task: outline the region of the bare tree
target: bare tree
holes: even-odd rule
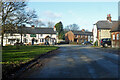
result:
[[[48,27],[51,28],[55,27],[54,26],[54,22],[50,21],[48,23]]]
[[[71,25],[67,25],[65,28],[66,31],[70,31],[70,30],[74,31],[79,29],[79,26],[76,24],[69,24]]]
[[[2,2],[1,0],[1,13],[0,11],[2,23],[1,32],[2,37],[1,38],[1,46],[3,46],[3,40],[6,27],[9,27],[5,25],[8,23],[11,23],[14,19],[15,15],[16,17],[16,12],[21,10],[25,10],[24,9],[26,5],[26,3],[24,2],[19,2],[21,1],[17,2]]]
[[[33,23],[36,27],[38,27],[45,26],[45,25],[42,21],[38,20],[34,20]]]
[[[36,15],[34,10],[29,11],[27,12],[23,10],[21,11],[16,12],[17,14],[17,16],[15,20],[14,21],[15,24],[20,28],[21,40],[21,45],[22,43],[22,35],[26,33],[23,32],[23,28],[25,27],[25,24],[30,24],[30,25],[34,24],[34,19],[38,18],[37,17],[37,15]]]

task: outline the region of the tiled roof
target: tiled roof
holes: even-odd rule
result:
[[[112,26],[111,32],[120,31],[120,22],[117,22],[116,24]]]
[[[75,34],[73,35],[88,35],[92,36],[94,34],[92,32],[88,32],[84,31],[86,32],[78,31],[71,31]]]
[[[110,22],[106,20],[102,21],[98,21],[96,24],[98,29],[111,29],[113,25],[115,25],[117,21],[114,21]]]
[[[47,28],[43,27],[45,28],[39,27],[34,27],[36,28],[28,27],[24,27],[23,29],[22,27],[22,32],[26,34],[56,34],[56,31],[53,30],[53,28]],[[18,27],[18,33],[20,33],[21,32],[21,28]]]

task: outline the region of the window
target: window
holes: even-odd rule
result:
[[[42,42],[44,42],[44,39],[42,39]]]
[[[26,37],[26,34],[24,34],[24,37]]]
[[[52,33],[51,36],[52,38]]]
[[[35,40],[36,44],[38,41],[39,40]]]
[[[113,40],[115,40],[115,34],[113,34]]]
[[[41,42],[42,42],[41,38],[40,41]]]
[[[8,39],[8,43],[9,41],[11,45],[12,44],[15,42],[15,39]]]
[[[44,34],[40,34],[41,38],[43,35]]]
[[[44,42],[44,39],[40,39],[40,42]]]
[[[28,42],[26,38],[24,38],[24,43],[27,43]]]
[[[119,34],[117,34],[117,40],[119,40]]]
[[[74,36],[77,37],[77,35]]]
[[[10,32],[10,36],[13,36],[12,32],[11,34]]]

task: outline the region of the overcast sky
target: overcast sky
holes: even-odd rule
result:
[[[46,22],[51,21],[55,23],[60,22],[58,21],[62,21],[64,27],[70,24],[73,24],[74,23],[79,25],[80,27],[80,29],[89,29],[87,30],[91,31],[93,27],[93,24],[100,20],[106,20],[107,14],[111,14],[112,18],[112,20],[117,20],[118,18],[118,1],[116,0],[113,1],[117,1],[115,2],[112,1],[114,0],[110,0],[112,2],[43,2],[35,0],[30,2],[28,4],[28,9],[35,9],[35,12],[36,10],[38,17],[39,15],[39,20],[40,20],[46,23]],[[46,1],[48,0],[44,0]],[[95,0],[91,0],[93,1]],[[109,0],[107,0],[105,0],[107,1]]]

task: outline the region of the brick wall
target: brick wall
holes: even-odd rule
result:
[[[111,35],[111,43],[113,48],[120,48],[120,32],[112,32]],[[117,34],[119,34],[119,40],[117,40]],[[115,40],[113,40],[113,35],[115,35]]]
[[[65,36],[65,41],[68,42],[74,42],[75,35],[71,32],[73,31],[70,31],[66,33]]]
[[[79,43],[83,43],[85,40],[88,41],[87,36],[83,35],[79,35],[78,40]]]

